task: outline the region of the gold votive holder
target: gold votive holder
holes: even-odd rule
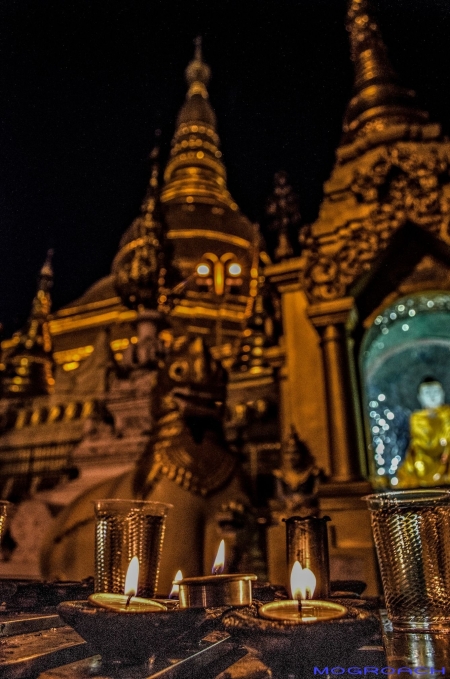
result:
[[[252,603],[252,582],[257,580],[257,576],[253,574],[220,574],[208,576],[185,578],[177,583],[179,586],[179,593],[180,609],[191,608],[207,608],[225,606],[245,606]]]
[[[302,600],[300,608],[297,600],[281,600],[263,604],[259,610],[259,615],[265,619],[274,620],[291,624],[312,624],[342,618],[347,614],[347,608],[340,604],[331,601],[309,600]]]

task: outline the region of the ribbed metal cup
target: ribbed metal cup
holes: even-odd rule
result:
[[[409,490],[366,496],[371,515],[372,526],[381,574],[388,615],[395,628],[419,631],[450,631],[450,491],[438,490]]]
[[[131,559],[136,555],[139,560],[139,571],[138,596],[151,597],[156,593],[165,528],[166,515],[172,505],[155,502],[120,500],[94,500],[96,521],[95,550],[95,592],[124,593],[126,573]]]

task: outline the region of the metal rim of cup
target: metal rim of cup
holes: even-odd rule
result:
[[[154,515],[165,516],[169,510],[173,508],[172,504],[155,501],[135,500],[106,498],[104,499],[92,500],[96,512],[99,511],[106,510],[115,511],[119,513],[127,513],[133,510],[152,510]]]
[[[373,510],[398,508],[405,507],[410,505],[416,507],[435,505],[450,505],[450,490],[440,489],[407,489],[403,490],[372,494],[362,497],[368,504],[369,509]]]

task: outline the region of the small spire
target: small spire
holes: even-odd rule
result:
[[[415,98],[415,92],[399,84],[398,77],[391,64],[377,23],[371,15],[370,0],[349,0],[346,28],[350,35],[351,56],[355,71],[354,94],[347,108],[344,120],[344,143],[351,143],[355,137],[365,132],[380,131],[393,124],[414,124],[423,123],[427,120],[428,114],[418,109]]]
[[[274,177],[274,189],[266,204],[266,215],[268,220],[267,231],[267,240],[270,254],[274,261],[280,261],[299,254],[298,236],[301,219],[298,196],[294,191],[290,183],[288,174],[284,171],[278,171]]]
[[[33,300],[30,316],[22,331],[17,334],[18,341],[5,357],[2,381],[2,389],[4,396],[15,397],[31,397],[50,394],[53,390],[54,380],[52,373],[53,366],[52,345],[48,322],[51,308],[51,300],[50,291],[53,284],[53,271],[51,262],[54,250],[49,250],[45,261],[40,272],[36,294]]]
[[[165,238],[160,200],[159,144],[156,144],[150,155],[151,165],[151,174],[146,195],[142,203],[140,213],[123,236],[119,246],[119,251],[112,264],[112,272],[115,277],[115,286],[124,303],[131,308],[138,309],[156,310],[160,307],[165,308],[167,299],[167,289],[171,288],[178,279],[178,274],[172,263],[172,252],[171,245]],[[157,140],[161,131],[157,130],[155,136]]]

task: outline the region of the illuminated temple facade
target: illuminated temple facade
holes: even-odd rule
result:
[[[401,85],[390,63],[380,32],[364,0],[351,0],[347,20],[355,78],[353,95],[345,113],[342,137],[316,222],[300,230],[284,175],[279,175],[272,208],[275,242],[268,255],[258,229],[241,212],[228,191],[214,112],[208,100],[209,67],[203,62],[200,45],[186,71],[188,91],[177,120],[170,156],[163,174],[155,152],[149,188],[139,215],[122,238],[110,275],[94,284],[81,298],[51,315],[51,257],[44,263],[27,327],[3,343],[0,454],[0,491],[3,497],[22,502],[12,525],[0,572],[37,571],[37,564],[26,564],[23,533],[33,529],[29,510],[19,522],[20,507],[32,502],[42,525],[87,488],[127,471],[148,451],[154,425],[154,393],[162,354],[184,337],[200,338],[229,373],[224,424],[229,447],[240,454],[263,536],[260,547],[268,577],[275,582],[284,569],[284,527],[280,518],[318,500],[321,513],[332,515],[331,542],[332,577],[369,580],[369,593],[377,590],[374,555],[368,513],[360,498],[374,487],[396,488],[397,474],[410,445],[409,419],[419,407],[416,396],[419,380],[433,374],[450,398],[450,176],[450,145],[418,103],[414,92]],[[170,377],[182,380],[184,367],[181,362]]]

